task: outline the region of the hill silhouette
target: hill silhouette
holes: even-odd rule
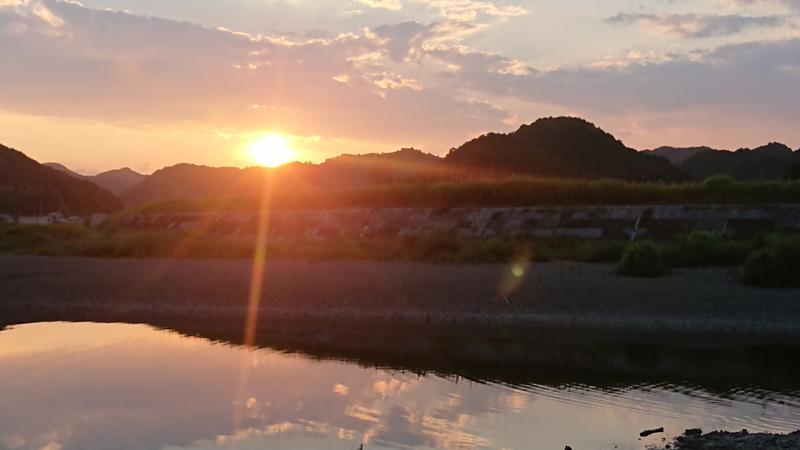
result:
[[[19,215],[40,215],[52,212],[61,212],[68,215],[79,215],[100,212],[112,212],[121,209],[122,205],[119,199],[109,192],[88,181],[80,179],[39,163],[16,150],[0,145],[0,213]]]
[[[87,177],[79,173],[72,170],[66,166],[60,163],[54,162],[47,162],[41,164],[43,165],[61,172],[76,178],[82,179]]]
[[[162,169],[149,176],[143,176],[127,169],[108,173],[128,180],[128,189],[107,185],[118,193],[128,206],[163,200],[195,199],[214,197],[249,197],[259,195],[264,188],[265,173],[271,173],[273,191],[318,190],[322,196],[327,189],[363,187],[518,176],[548,179],[612,179],[647,182],[679,182],[694,179],[701,180],[711,175],[723,174],[742,179],[779,179],[796,175],[797,169],[790,173],[789,168],[800,164],[800,152],[793,152],[786,146],[774,143],[754,150],[744,149],[732,152],[703,147],[660,147],[654,150],[639,152],[626,146],[612,135],[583,119],[570,117],[542,118],[508,134],[490,133],[471,140],[441,157],[408,147],[391,153],[344,154],[317,164],[295,162],[273,169],[260,167],[240,168],[180,164]],[[100,184],[101,173],[92,180]]]
[[[83,175],[78,173],[59,163],[53,162],[44,163],[44,165],[67,174],[76,178],[88,180],[105,189],[117,195],[123,193],[142,181],[147,176],[126,167],[124,168],[106,171],[95,175]]]
[[[103,172],[96,175],[89,177],[89,180],[117,195],[119,195],[129,190],[144,180],[146,176],[127,167]]]
[[[461,180],[467,178],[522,176],[545,178],[595,179],[606,178],[640,181],[686,181],[689,177],[662,157],[640,153],[627,147],[611,135],[582,119],[562,117],[541,119],[510,134],[491,133],[469,141],[443,158],[408,147],[394,152],[356,155],[346,154],[331,158],[319,164],[293,163],[274,169],[257,168],[220,168],[183,164],[160,169],[120,196],[126,204],[133,205],[156,201],[213,197],[258,195],[265,171],[272,171],[275,181],[273,189],[286,190],[317,188],[344,188],[387,185],[399,183],[421,183],[440,180]]]
[[[644,150],[641,152],[663,157],[667,159],[676,166],[680,166],[684,161],[701,152],[706,151],[715,151],[717,150],[706,146],[688,147],[679,147],[663,146],[652,150]]]
[[[800,152],[794,152],[786,145],[774,142],[754,149],[743,148],[733,152],[728,151],[712,150],[701,151],[683,162],[680,167],[695,179],[701,180],[714,175],[727,175],[739,180],[783,179],[787,177],[791,167],[800,164]]]
[[[161,169],[148,176],[141,182],[125,192],[120,196],[126,204],[139,204],[162,200],[170,200],[175,199],[256,195],[261,191],[264,172],[275,169],[256,168],[212,167],[183,163]]]
[[[394,152],[357,155],[344,154],[327,160],[319,164],[301,163],[295,162],[274,169],[258,167],[243,168],[223,167],[212,167],[189,164],[180,164],[162,169],[157,171],[132,188],[120,195],[126,204],[139,204],[162,200],[258,195],[264,187],[264,174],[271,173],[274,181],[271,190],[305,190],[314,188],[359,187],[386,184],[416,182],[443,177],[442,158],[409,148]]]
[[[613,136],[585,120],[571,117],[543,118],[528,125],[524,125],[514,132],[506,134],[491,133],[472,140],[450,151],[445,159],[448,165],[482,174],[521,175],[548,178],[570,178],[587,179],[610,178],[638,181],[683,181],[689,178],[664,158],[639,152],[627,147]]]
[[[314,169],[314,173],[317,183],[328,186],[339,186],[344,184],[349,187],[379,184],[417,182],[444,177],[447,174],[443,159],[435,155],[412,148],[404,148],[394,152],[384,153],[373,153],[358,155],[345,154],[326,160]]]

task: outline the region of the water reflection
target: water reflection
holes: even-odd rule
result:
[[[800,428],[800,408],[796,394],[736,388],[719,395],[692,386],[648,383],[602,388],[574,383],[476,382],[458,378],[416,374],[407,371],[369,368],[345,362],[313,359],[269,350],[248,350],[139,325],[78,323],[46,323],[15,326],[0,332],[0,448],[11,449],[355,449],[364,441],[366,449],[422,448],[451,449],[492,448],[522,449],[535,448],[604,448],[637,449],[662,441],[659,435],[638,441],[638,431],[660,425],[675,434],[690,426],[784,432]],[[241,405],[235,404],[242,360],[248,365],[249,377]],[[234,412],[240,406],[245,412],[239,429],[233,430]]]

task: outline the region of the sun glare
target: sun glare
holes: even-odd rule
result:
[[[250,143],[249,148],[250,155],[257,164],[269,167],[277,167],[291,161],[296,156],[294,150],[292,150],[287,140],[284,136],[277,134],[267,134]]]

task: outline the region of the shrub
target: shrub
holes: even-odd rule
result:
[[[687,235],[675,240],[660,241],[654,243],[659,250],[664,264],[673,267],[733,267],[741,265],[746,258],[756,249],[765,245],[762,235],[747,239],[726,239],[707,231],[697,230]]]
[[[696,230],[687,235],[682,244],[684,251],[684,257],[683,266],[690,267],[713,266],[724,266],[730,263],[731,258],[736,259],[736,256],[731,254],[736,252],[721,237],[710,232],[701,230]],[[734,265],[740,263],[746,254],[741,256],[733,262]]]
[[[740,269],[739,274],[740,280],[745,283],[757,286],[773,288],[780,287],[800,287],[800,245],[791,242],[756,251],[750,255]]]
[[[663,275],[665,272],[658,249],[652,243],[633,243],[624,250],[617,272],[622,275],[640,277],[657,277]]]
[[[450,234],[444,233],[435,233],[425,236],[419,241],[420,253],[423,258],[427,260],[440,261],[445,261],[454,259],[461,249],[461,245],[456,237]]]
[[[491,238],[487,239],[479,239],[467,240],[462,245],[458,257],[458,262],[504,262],[509,260],[515,253],[518,246],[513,242],[499,238]]]
[[[728,190],[737,185],[737,181],[733,178],[727,175],[714,175],[705,179],[703,183],[704,187],[709,190],[714,190],[721,191]]]

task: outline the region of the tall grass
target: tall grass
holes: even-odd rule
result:
[[[267,244],[268,258],[279,259],[328,260],[337,259],[448,262],[503,262],[518,258],[522,254],[537,261],[570,260],[593,262],[610,262],[616,260],[624,247],[624,242],[610,241],[586,241],[574,239],[543,239],[539,240],[490,238],[486,239],[462,238],[442,233],[418,236],[357,238],[339,237],[322,240],[316,239],[274,239]],[[238,237],[198,234],[182,231],[102,231],[84,227],[0,225],[0,253],[10,253],[61,256],[223,258],[247,258],[253,255],[254,237]]]
[[[800,287],[800,237],[773,236],[765,241],[765,247],[751,253],[740,269],[738,278],[745,283],[762,287]]]
[[[627,241],[562,238],[463,238],[442,232],[420,236],[355,238],[349,237],[334,237],[327,239],[273,239],[267,243],[267,257],[271,259],[332,260],[422,261],[440,263],[492,263],[524,260],[540,262],[555,261],[574,261],[592,263],[617,263],[630,245]],[[61,256],[198,258],[251,258],[255,243],[254,237],[200,234],[184,231],[106,231],[80,226],[40,225],[0,225],[0,253],[10,253]],[[782,259],[793,262],[780,271],[799,282],[800,262],[800,235],[764,234],[745,239],[724,239],[705,232],[694,232],[673,240],[637,242],[632,246],[655,250],[661,263],[666,267],[739,267],[752,255],[762,251],[778,252],[780,257],[796,255]],[[763,256],[750,266],[748,274],[760,270],[768,274],[776,269],[758,269],[775,258]],[[749,278],[756,284],[766,277],[757,274]],[[630,265],[637,266],[635,258],[631,257]]]
[[[422,184],[400,184],[361,188],[294,191],[275,191],[272,208],[285,209],[339,208],[352,207],[374,208],[379,207],[433,207],[437,208],[505,206],[625,204],[774,203],[796,203],[800,197],[800,181],[737,181],[723,177],[712,177],[708,181],[676,184],[627,182],[618,180],[578,180],[515,178],[498,180],[479,180]],[[158,202],[136,208],[134,212],[256,211],[260,207],[259,199],[247,197],[232,198],[194,199]]]

